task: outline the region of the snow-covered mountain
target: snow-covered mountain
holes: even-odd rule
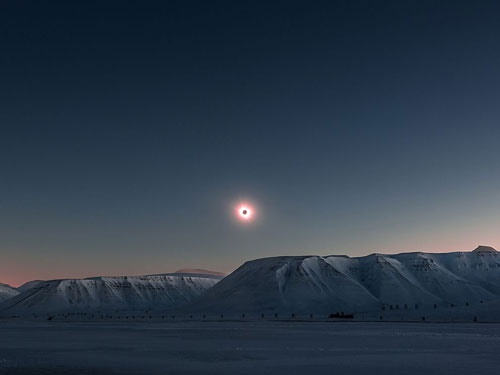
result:
[[[125,277],[104,277],[28,282],[11,293],[20,293],[0,303],[0,316],[27,315],[34,313],[50,313],[125,310],[170,310],[189,315],[196,313],[204,317],[247,313],[259,316],[273,312],[279,314],[328,314],[339,312],[352,313],[361,319],[421,319],[425,316],[444,320],[461,316],[471,319],[477,315],[492,320],[500,320],[500,253],[491,247],[481,246],[471,252],[431,253],[372,254],[364,257],[332,256],[285,256],[259,259],[247,262],[225,278],[220,274],[198,269],[184,269],[171,274]]]
[[[340,311],[353,312],[379,311],[383,309],[417,309],[456,305],[460,306],[480,304],[500,299],[500,253],[491,247],[481,246],[471,252],[433,253],[405,253],[394,255],[373,254],[368,256],[351,258],[346,256],[287,256],[259,259],[247,262],[197,299],[195,305],[189,306],[194,310],[228,312],[246,312],[327,313]]]
[[[7,300],[0,304],[0,314],[18,314],[66,312],[89,311],[106,311],[120,309],[130,310],[153,309],[165,309],[184,305],[218,282],[223,276],[208,274],[173,273],[158,275],[111,277],[98,277],[82,279],[70,279],[30,282],[21,287],[21,293],[14,297]]]
[[[15,296],[19,294],[19,291],[18,291],[14,288],[6,284],[1,284],[0,282],[0,303]]]

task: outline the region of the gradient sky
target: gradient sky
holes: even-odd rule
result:
[[[246,260],[273,255],[328,254],[364,255],[377,252],[473,250],[479,243],[500,248],[500,26],[498,1],[68,1],[2,0],[0,8],[0,281],[17,285],[27,280],[101,275],[163,273],[190,266],[230,272]],[[259,211],[250,226],[234,220],[233,205],[245,199],[254,203]]]

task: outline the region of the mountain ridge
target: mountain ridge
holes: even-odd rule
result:
[[[213,275],[185,274],[162,274],[160,275],[125,276],[103,276],[80,279],[60,279],[28,282],[22,286],[20,293],[0,303],[0,312],[24,314],[45,312],[111,310],[123,309],[130,310],[153,309],[163,309],[180,306],[188,302],[219,281],[221,277]]]
[[[433,253],[417,252],[393,254],[374,253],[366,256],[352,257],[341,255],[319,256],[282,256],[263,258],[248,261],[198,298],[192,309],[222,311],[300,312],[365,311],[379,310],[387,306],[425,306],[429,307],[459,304],[469,304],[500,299],[500,253],[491,247],[480,246],[474,250],[467,252]]]
[[[249,260],[225,278],[210,271],[205,275],[195,273],[208,271],[196,269],[183,269],[174,273],[138,276],[104,276],[82,279],[66,279],[29,282],[18,288],[19,295],[14,296],[0,304],[0,311],[23,314],[38,312],[107,310],[132,310],[151,309],[192,313],[213,314],[270,313],[327,314],[338,311],[375,316],[384,310],[410,310],[416,314],[445,307],[474,305],[478,312],[488,306],[500,306],[500,253],[490,246],[478,246],[475,250],[444,253],[413,252],[394,254],[373,253],[365,256],[352,257],[345,255],[320,256],[316,255],[278,256]]]

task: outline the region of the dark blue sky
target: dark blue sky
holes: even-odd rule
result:
[[[6,1],[0,3],[0,281],[16,283],[36,278],[168,272],[183,267],[203,267],[229,272],[247,259],[282,254],[337,254],[360,255],[376,252],[468,250],[480,243],[500,247],[500,160],[498,152],[500,105],[500,6],[494,1],[100,1]],[[255,222],[244,226],[233,218],[231,207],[243,198],[259,207]]]

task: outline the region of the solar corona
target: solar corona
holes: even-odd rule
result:
[[[254,220],[255,216],[255,208],[249,204],[247,203],[241,203],[236,206],[236,208],[235,212],[237,219],[241,222],[250,222]]]

